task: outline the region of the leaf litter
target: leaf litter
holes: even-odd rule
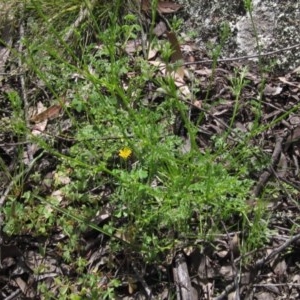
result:
[[[150,299],[169,299],[170,290],[174,292],[178,299],[238,299],[235,297],[263,299],[299,299],[299,236],[297,228],[299,209],[298,205],[300,185],[299,176],[300,116],[298,115],[300,90],[298,68],[286,74],[268,74],[261,102],[261,122],[265,125],[265,130],[251,138],[250,142],[273,159],[264,170],[255,171],[252,175],[256,178],[257,195],[261,192],[261,186],[277,184],[282,187],[282,192],[270,200],[270,234],[264,248],[241,255],[241,240],[244,234],[242,230],[231,232],[225,225],[226,233],[209,242],[201,240],[197,241],[189,248],[184,247],[171,255],[166,264],[145,266],[139,257],[132,257],[125,253],[113,254],[107,243],[107,236],[90,228],[82,233],[83,252],[88,261],[87,272],[91,273],[105,270],[102,282],[98,283],[99,288],[107,288],[111,275],[123,273],[119,299]],[[167,64],[161,61],[158,53],[153,48],[153,53],[148,57],[149,63],[158,66],[156,77],[172,76],[184,102],[190,106],[191,118],[195,120],[202,114],[201,130],[197,139],[201,151],[213,147],[212,136],[221,135],[228,129],[234,109],[235,102],[231,79],[236,76],[235,71],[248,67],[246,74],[247,83],[240,97],[240,106],[233,127],[244,134],[249,133],[254,121],[252,100],[260,97],[261,76],[256,68],[250,69],[245,62],[220,62],[215,69],[204,64],[178,67],[170,72]],[[76,276],[71,264],[60,263],[60,255],[57,246],[69,238],[58,229],[47,239],[28,235],[6,236],[1,232],[1,295],[3,299],[11,297],[14,293],[28,299],[35,299],[40,296],[34,288],[38,282],[44,282],[49,290],[57,292],[54,279],[57,275]],[[157,31],[156,35],[169,42],[174,50],[170,64],[180,63],[184,61],[195,62],[205,58],[196,46],[191,43],[179,44],[176,34],[163,29]],[[37,131],[46,133],[49,119],[56,122],[62,108],[60,105],[54,104],[44,111],[40,110],[30,121],[44,124]],[[18,142],[0,133],[1,142],[0,147],[1,159],[8,165],[13,164],[14,156],[10,146]],[[108,201],[92,220],[99,227],[110,221],[112,208]],[[158,1],[158,10],[160,14],[177,12],[181,6],[171,2]],[[138,41],[129,41],[125,48],[128,55],[139,55],[142,44]],[[66,185],[70,183],[70,176],[56,173],[50,175],[56,180],[58,185]],[[186,71],[194,76],[199,91],[196,95],[196,99],[192,99],[190,90],[191,78],[186,75]],[[120,231],[116,234],[126,242],[130,241],[133,233]],[[1,206],[5,200],[8,182],[6,178],[5,184],[1,184]],[[63,193],[58,189],[52,191],[52,196],[63,202]],[[1,78],[5,90],[15,82]],[[237,135],[228,136],[228,142],[234,147]],[[295,195],[291,195],[285,187],[291,187],[299,192]],[[8,64],[7,55],[2,58],[1,71],[5,70],[2,64]],[[149,11],[149,1],[142,1],[144,10]],[[46,255],[40,255],[39,247],[46,247]],[[37,276],[32,270],[44,266]],[[47,171],[49,164],[43,167],[41,163],[40,170]],[[257,205],[254,199],[250,199],[249,205]],[[47,132],[55,136],[60,135],[57,131]],[[180,117],[177,126],[184,126]],[[158,275],[162,281],[157,282]],[[4,99],[0,94],[0,102]]]

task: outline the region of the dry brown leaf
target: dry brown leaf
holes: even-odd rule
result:
[[[171,45],[173,51],[170,62],[173,63],[183,61],[183,57],[178,40],[175,33],[173,32],[167,32],[167,37]],[[183,78],[184,76],[184,67],[182,66],[180,66],[176,71],[180,78]]]
[[[158,67],[163,76],[166,76],[168,73],[174,80],[175,85],[179,88],[179,89],[182,95],[186,98],[190,97],[191,93],[189,89],[184,80],[185,70],[183,66],[179,67],[176,71],[171,71],[171,72],[167,70],[167,66],[165,63],[158,61],[149,61],[149,63]],[[174,32],[168,32],[167,35],[169,41],[172,47],[173,51],[173,53],[171,57],[171,63],[175,63],[183,60],[183,56],[176,36]]]
[[[36,106],[34,109],[34,107],[30,107],[29,110],[28,114],[30,115],[28,116],[33,116],[34,114],[37,115],[43,112],[47,109],[41,101],[39,101]]]
[[[299,274],[295,274],[292,279],[293,284],[294,283],[298,283],[299,285],[300,281],[300,275]]]
[[[194,72],[197,74],[204,76],[211,76],[212,72],[212,70],[205,67],[203,69],[195,70]]]
[[[202,108],[202,101],[200,100],[195,100],[193,103],[194,106],[200,109]]]
[[[30,164],[31,160],[34,155],[40,148],[37,144],[29,144],[27,148],[25,149],[28,151],[24,151],[23,156],[23,163],[28,166]],[[41,133],[37,133],[33,131],[32,133],[33,135],[37,135]]]
[[[57,191],[53,191],[51,194],[51,197],[55,198],[59,203],[64,199],[64,192],[63,194],[62,190],[55,190]],[[52,209],[50,205],[49,206],[49,210],[50,208],[52,212]]]
[[[255,299],[260,300],[275,300],[274,296],[271,293],[267,292],[259,292],[261,293],[256,293],[255,295]]]
[[[186,97],[184,98],[190,98],[191,94],[191,93],[188,87],[184,81],[182,77],[179,76],[177,72],[172,72],[170,75],[174,78],[174,82],[175,84],[179,89],[182,95]]]
[[[234,257],[238,257],[240,253],[240,246],[238,234],[235,234],[231,240],[230,243],[230,248],[234,256]]]
[[[177,12],[181,7],[182,9],[182,5],[172,2],[159,0],[157,6],[157,11],[162,14],[165,13],[173,13]],[[146,13],[150,12],[151,8],[151,0],[142,0],[141,3],[141,7],[142,11],[146,12]]]
[[[166,70],[167,68],[166,64],[160,61],[149,61],[149,63],[159,68],[159,70],[162,74],[163,75],[165,76],[166,74]]]
[[[40,123],[46,120],[51,119],[58,117],[62,108],[63,107],[59,104],[54,104],[56,105],[53,105],[44,111],[34,116],[30,119],[30,122],[36,123]]]
[[[278,79],[282,82],[294,87],[300,88],[300,84],[295,84],[297,83],[290,82],[284,77],[278,77]]]
[[[238,292],[234,291],[228,294],[228,298],[226,299],[231,300],[236,300],[237,298],[237,293]]]
[[[36,136],[42,134],[40,133],[44,132],[47,126],[47,119],[44,119],[46,120],[40,122],[36,122],[36,123],[32,129],[32,134]],[[41,114],[48,109],[46,109],[46,108],[40,100],[37,104],[37,116]],[[30,120],[32,123],[31,119]]]
[[[174,3],[174,2],[165,1],[161,1],[159,0],[158,3],[157,8],[158,12],[162,14],[165,13],[174,13],[178,11],[178,10],[182,8],[182,5]]]
[[[156,25],[154,29],[153,28],[153,33],[158,37],[159,37],[164,34],[167,30],[167,26],[166,26],[165,22],[161,21],[157,24]]]
[[[126,44],[125,48],[125,52],[130,55],[137,52],[141,50],[142,46],[141,48],[141,40],[139,39],[135,40],[129,40]]]
[[[54,175],[55,184],[58,185],[66,185],[70,183],[71,181],[70,177],[65,173],[65,174],[61,172],[56,172]]]
[[[228,264],[224,264],[220,269],[219,272],[222,277],[226,280],[232,280],[232,279],[234,275],[234,271],[232,265]]]
[[[287,274],[287,265],[284,259],[283,259],[278,262],[277,262],[272,265],[273,271],[277,276],[282,276]]]
[[[149,12],[151,8],[151,5],[150,0],[142,0],[141,3],[141,7],[142,11],[147,12]]]
[[[33,291],[32,291],[28,285],[21,277],[18,277],[14,279],[15,282],[19,288],[23,293],[25,295],[28,297],[35,297],[35,295]]]
[[[300,73],[300,66],[299,66],[290,73]]]
[[[266,84],[264,91],[263,90],[264,95],[274,95],[272,96],[279,95],[281,93],[282,89],[282,87],[278,86],[273,86],[270,84]]]
[[[163,76],[166,76],[168,73],[174,80],[175,85],[179,88],[179,89],[181,93],[185,98],[189,98],[191,95],[191,93],[188,87],[184,81],[182,77],[179,76],[177,72],[167,72],[167,67],[165,63],[158,61],[149,61],[149,63],[153,65],[158,67]]]
[[[197,50],[197,48],[194,48],[196,47],[190,44],[185,44],[181,46],[182,51],[185,53],[191,53],[195,50]]]
[[[148,60],[150,60],[154,58],[157,54],[158,51],[155,49],[151,47],[148,52]]]
[[[173,77],[175,81],[175,85],[178,87],[182,94],[184,96],[188,98],[191,94],[189,89],[184,80],[185,70],[183,66],[179,66],[175,72],[171,72],[171,76]],[[180,46],[175,33],[173,32],[167,32],[167,37],[172,47],[173,53],[171,57],[171,63],[175,63],[178,62],[183,61],[183,56],[181,51]]]
[[[134,293],[136,291],[137,287],[137,282],[134,278],[130,277],[128,277],[128,291],[130,295]]]

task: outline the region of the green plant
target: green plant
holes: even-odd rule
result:
[[[229,127],[232,128],[234,122],[237,114],[239,105],[239,101],[243,88],[247,85],[248,81],[245,78],[246,73],[247,75],[247,68],[245,68],[240,71],[236,69],[235,70],[234,75],[230,80],[232,85],[231,88],[233,94],[235,98],[235,102],[234,109],[232,115],[232,117],[230,122]]]
[[[7,93],[7,97],[11,104],[12,112],[13,112],[10,125],[11,126],[11,130],[17,135],[23,135],[27,132],[26,125],[24,119],[24,113],[22,107],[22,102],[19,95],[17,91],[11,91]]]
[[[221,43],[215,44],[208,43],[207,48],[208,46],[209,51],[209,55],[212,59],[213,60],[212,67],[212,71],[209,80],[209,86],[206,94],[205,101],[205,103],[208,99],[209,95],[215,75],[215,71],[217,66],[218,59],[225,44],[225,43],[230,36],[231,33],[229,25],[227,22],[221,24],[221,28],[219,36],[220,42]]]
[[[59,299],[113,299],[120,284],[120,278],[114,278],[99,289],[99,283],[104,275],[99,271],[89,272],[85,269],[86,259],[81,256],[80,235],[90,227],[109,238],[108,246],[113,254],[125,252],[128,257],[138,256],[146,262],[163,263],[171,251],[193,244],[197,239],[212,240],[217,233],[224,231],[224,223],[231,229],[244,231],[243,246],[244,251],[255,249],[267,240],[267,218],[263,205],[253,212],[254,217],[249,221],[250,208],[247,203],[254,182],[250,175],[268,166],[270,159],[249,141],[264,128],[259,124],[261,103],[260,99],[252,100],[252,109],[256,117],[256,124],[247,134],[233,127],[239,113],[241,95],[247,84],[246,69],[236,70],[230,81],[235,103],[227,132],[212,138],[213,148],[200,151],[197,139],[201,115],[196,122],[190,118],[190,107],[184,102],[172,75],[158,76],[156,68],[140,57],[130,58],[124,50],[128,41],[141,35],[142,26],[137,24],[139,16],[132,13],[126,14],[121,22],[118,16],[123,2],[117,1],[114,7],[108,1],[92,10],[90,1],[61,3],[61,12],[51,5],[38,1],[29,1],[27,9],[34,12],[29,34],[23,41],[27,47],[24,57],[30,76],[41,81],[44,92],[59,100],[64,94],[68,101],[63,105],[65,116],[71,123],[67,148],[61,149],[57,140],[62,137],[55,132],[52,140],[44,136],[35,136],[30,133],[23,119],[23,108],[17,92],[7,93],[12,109],[12,130],[18,135],[28,134],[30,142],[34,143],[56,162],[43,173],[54,174],[52,178],[45,178],[38,168],[28,175],[26,188],[22,176],[16,180],[21,192],[9,196],[2,210],[7,219],[4,230],[8,234],[28,233],[47,236],[54,231],[61,231],[68,240],[58,243],[56,249],[63,261],[70,263],[78,276],[75,281],[59,277],[54,282],[59,288]],[[230,34],[229,27],[225,22],[221,27],[220,44],[211,46],[210,54],[213,59],[212,73],[205,101],[206,105],[220,55],[223,47]],[[90,11],[90,18],[74,31],[73,40],[66,42],[65,30],[61,31],[58,20],[63,19],[61,25],[70,27],[76,14],[82,7]],[[183,152],[183,137],[174,133],[177,117],[181,120],[191,144],[190,151]],[[99,226],[89,221],[108,204],[111,209],[106,224]],[[165,43],[161,50],[161,58],[168,63],[173,51],[170,43]],[[47,290],[46,285],[40,284],[39,289],[46,299],[53,299],[58,296]],[[152,1],[150,36],[155,24],[157,1]],[[35,23],[42,24],[44,37],[32,37],[38,32]],[[90,30],[91,38],[87,41],[80,33]],[[172,24],[176,30],[180,25],[180,21],[174,18]],[[41,96],[38,92],[33,98],[31,105]],[[100,27],[98,22],[105,14],[105,19]],[[247,9],[251,11],[250,1],[245,2]],[[156,93],[150,94],[149,83]],[[158,43],[154,38],[150,38],[150,43]]]

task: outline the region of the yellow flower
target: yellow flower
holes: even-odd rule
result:
[[[119,156],[124,159],[125,159],[125,160],[129,158],[132,153],[132,150],[128,147],[124,147],[123,149],[119,150]]]

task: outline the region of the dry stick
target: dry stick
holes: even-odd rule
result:
[[[256,269],[261,268],[272,259],[277,255],[282,252],[292,244],[299,240],[300,240],[300,234],[298,234],[292,237],[280,246],[274,249],[270,254],[263,258],[258,260],[254,265],[253,269]],[[213,299],[215,300],[221,300],[225,298],[234,288],[235,287],[235,283],[234,282],[230,284],[225,288],[225,290],[217,297]]]
[[[294,172],[294,173],[297,177],[297,174],[299,174],[299,166],[298,159],[294,153],[293,156],[292,154],[293,159],[296,169]]]
[[[232,58],[218,59],[216,61],[219,62],[229,62],[242,60],[246,60],[263,56],[269,56],[285,51],[290,50],[295,48],[300,47],[300,43],[298,43],[298,44],[277,50],[265,53],[252,55],[246,56],[236,57]],[[215,60],[200,60],[202,61],[189,62],[181,64],[184,66],[199,64],[204,63],[210,63],[215,62]]]
[[[291,287],[300,287],[300,284],[294,283],[286,283],[270,284],[265,283],[263,284],[255,284],[252,286],[257,287],[280,287],[284,286]]]
[[[300,185],[292,181],[288,180],[287,179],[280,176],[278,176],[278,179],[289,185],[295,189],[299,191],[300,191]]]
[[[22,142],[8,143],[2,143],[1,142],[0,147],[11,146],[24,145],[30,143],[30,141],[24,141]]]
[[[280,178],[274,169],[275,168],[272,168],[272,172],[274,176],[278,182],[280,186],[287,196],[287,197],[289,200],[290,201],[297,207],[300,212],[300,206],[297,201],[293,200],[293,199],[290,195],[285,187],[280,180]]]
[[[30,129],[29,118],[28,114],[29,108],[28,99],[26,90],[25,77],[24,73],[20,75],[21,93],[21,97],[24,104],[24,112],[26,127]],[[21,56],[23,51],[23,45],[22,41],[24,37],[24,22],[22,18],[21,21],[19,29],[19,34],[20,42],[18,50],[19,54],[18,65],[19,63],[19,68],[21,69],[23,64]],[[33,159],[33,156],[31,148],[31,144],[26,144],[28,159],[30,163]]]
[[[260,268],[268,262],[274,257],[278,254],[284,250],[292,244],[300,239],[300,234],[298,234],[292,237],[280,246],[275,249],[268,255],[264,258],[261,259],[256,262],[254,267],[257,269],[258,268]]]
[[[18,289],[12,293],[7,297],[3,300],[11,300],[16,299],[16,297],[22,293],[21,289],[20,288]]]
[[[178,273],[174,270],[174,266],[172,269],[173,269],[173,280],[176,286],[176,299],[181,299],[181,296],[179,284],[177,284],[179,281],[178,277]]]
[[[182,251],[178,253],[177,253],[174,259],[173,266],[173,274],[175,279],[176,289],[177,300],[182,300],[180,299],[188,300],[192,300],[192,287],[190,278],[188,270],[187,264],[184,253]]]
[[[300,47],[300,43],[292,46],[291,46],[277,50],[260,54],[256,54],[247,56],[235,57],[231,58],[217,59],[217,62],[229,62],[243,60],[247,60],[252,58],[256,58],[260,56],[269,56],[282,52],[289,50],[291,50],[295,48]],[[84,20],[88,13],[89,12],[85,9],[84,11],[81,11],[79,16],[65,36],[63,40],[67,41],[73,33],[74,29],[78,27],[83,20]],[[200,60],[202,61],[188,62],[181,64],[181,66],[186,66],[199,64],[206,63],[211,63],[215,61],[216,60]],[[0,75],[6,75],[4,76],[12,75],[9,73],[0,73]]]
[[[230,292],[234,290],[235,286],[235,282],[230,283],[232,284],[227,285],[222,293],[217,297],[212,300],[222,300],[227,297],[227,296]]]

